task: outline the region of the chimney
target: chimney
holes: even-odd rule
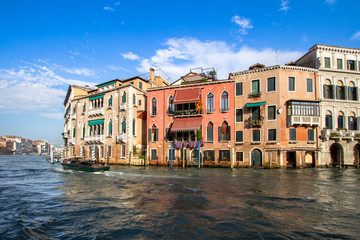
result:
[[[150,71],[150,81],[153,82],[154,82],[154,70],[151,66]]]

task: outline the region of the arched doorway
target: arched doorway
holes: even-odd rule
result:
[[[335,143],[331,145],[330,150],[330,155],[331,159],[330,164],[334,167],[340,164],[340,161],[343,165],[343,150],[341,145],[337,143]]]
[[[98,161],[99,161],[99,147],[96,146],[95,149],[95,160]]]
[[[199,150],[195,149],[191,152],[191,157],[190,162],[194,164],[197,164],[198,162],[198,151]],[[200,162],[202,159],[202,154],[200,151]]]
[[[356,144],[354,147],[354,166],[359,167],[360,163],[359,165],[360,161],[360,144]]]
[[[251,165],[254,166],[262,166],[262,152],[258,149],[254,149],[251,153]]]

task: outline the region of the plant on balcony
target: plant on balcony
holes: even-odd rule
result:
[[[336,137],[340,137],[341,136],[340,133],[331,133],[330,136],[334,138]]]
[[[205,142],[203,138],[202,137],[200,141],[200,145],[202,148],[205,144]]]
[[[138,148],[134,145],[133,146],[133,155],[136,156],[140,153],[139,152]]]
[[[356,139],[357,138],[360,138],[360,134],[355,134]]]
[[[197,148],[198,144],[197,145],[197,141],[190,141],[189,144],[189,148]]]
[[[177,149],[183,148],[182,147],[182,142],[176,140],[175,139],[174,144],[173,146]]]
[[[182,141],[182,146],[185,147],[189,146],[188,145],[188,142],[184,141],[183,143]]]
[[[197,130],[197,139],[202,139],[202,130]]]

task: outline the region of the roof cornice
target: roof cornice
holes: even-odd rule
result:
[[[292,70],[310,72],[316,73],[319,71],[316,69],[306,67],[296,66],[278,65],[274,65],[276,66],[271,66],[258,69],[235,72],[228,74],[231,76],[237,76],[251,74],[269,71],[278,70]]]

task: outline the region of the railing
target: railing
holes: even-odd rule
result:
[[[74,114],[74,111],[71,115],[71,119],[74,120],[76,119],[76,111]]]
[[[260,116],[260,119],[253,119],[252,117],[248,118],[247,123],[248,121],[249,127],[261,127],[263,125],[263,121],[264,117]]]
[[[72,139],[68,139],[68,143],[71,145],[75,146],[75,138],[70,138]]]
[[[328,140],[331,139],[336,139],[340,140],[344,139],[345,140],[349,140],[353,141],[355,139],[360,139],[360,131],[356,130],[351,130],[349,131],[345,129],[332,130],[330,129],[322,129],[321,132],[321,138]]]
[[[182,110],[174,111],[174,115],[177,116],[182,116],[197,115],[201,115],[203,114],[203,110],[201,108],[201,110],[198,114],[198,111],[197,113],[195,109],[190,109],[192,110]]]
[[[85,136],[85,142],[90,143],[104,143],[104,136],[102,135],[94,135],[92,136]]]
[[[316,116],[290,116],[290,125],[306,125],[315,126],[319,126],[320,122],[320,117]]]
[[[63,132],[63,134],[62,132],[63,138],[69,138],[69,134],[67,132]]]
[[[261,96],[261,92],[253,92],[249,94],[249,97],[253,98],[254,97],[260,97]]]
[[[119,111],[123,111],[126,110],[126,103],[120,103],[119,107]]]
[[[104,112],[103,108],[92,108],[94,109],[89,109],[88,112],[88,116],[96,116],[103,115],[104,113]]]
[[[126,134],[124,133],[120,133],[122,134],[117,134],[116,139],[117,142],[124,142],[125,144],[126,140]]]

